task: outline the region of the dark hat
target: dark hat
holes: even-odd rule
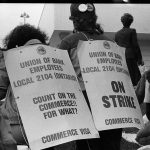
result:
[[[71,3],[70,9],[71,15],[70,19],[73,19],[74,17],[77,18],[87,18],[91,17],[95,15],[95,6],[91,3],[85,3],[87,4],[81,3],[73,3],[72,5]]]

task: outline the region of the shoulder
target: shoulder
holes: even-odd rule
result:
[[[130,28],[131,32],[136,33],[136,29],[134,28]]]
[[[64,37],[62,41],[70,42],[71,41],[76,40],[74,39],[78,36],[77,35],[76,33],[72,33],[68,35],[69,36]]]
[[[121,37],[119,36],[121,35],[122,37],[122,34],[126,34],[125,30],[123,29],[118,30],[115,34],[115,38]]]
[[[134,28],[130,28],[130,30],[135,31],[137,30]]]
[[[79,41],[80,40],[84,40],[85,42],[85,37],[80,33],[72,33],[70,34],[64,38],[61,42],[59,46],[60,49],[64,49],[68,50],[73,48],[76,47]]]
[[[70,41],[83,40],[85,39],[84,35],[80,32],[76,33],[72,33],[67,36],[62,40],[64,41]]]
[[[75,35],[72,33],[62,39],[61,44],[60,42],[59,48],[62,49],[66,50],[70,49],[70,45],[72,45],[72,43],[74,40]]]
[[[119,29],[121,30],[116,31],[116,33],[119,33],[123,31],[123,29]]]
[[[100,36],[102,40],[106,40],[114,42],[113,41],[113,39],[112,38],[107,36],[107,35],[104,34],[106,33],[100,35]]]

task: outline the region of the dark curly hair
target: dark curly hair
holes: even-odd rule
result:
[[[121,22],[122,22],[124,27],[130,27],[131,23],[132,25],[133,20],[134,20],[132,15],[128,13],[125,13],[121,18]]]
[[[23,46],[26,42],[32,39],[37,39],[43,43],[44,44],[46,44],[46,42],[48,39],[48,37],[45,32],[41,31],[39,28],[35,28],[33,25],[27,24],[23,24],[25,25],[19,25],[17,26],[4,38],[3,43],[5,49],[9,49],[14,48],[17,46],[20,47],[18,46]]]

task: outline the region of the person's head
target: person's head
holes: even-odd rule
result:
[[[124,27],[130,27],[130,26],[132,23],[134,19],[132,15],[128,13],[123,13],[125,14],[121,17],[121,21]]]
[[[74,30],[79,31],[88,31],[97,30],[101,33],[103,33],[103,31],[99,24],[96,23],[97,19],[97,16],[95,12],[95,8],[94,4],[90,3],[85,4],[81,3],[73,3],[72,5],[71,3],[70,10],[71,16],[68,18],[73,21],[74,29]]]
[[[28,24],[23,24],[25,25],[20,25],[16,26],[5,38],[4,37],[3,44],[6,49],[9,49],[17,47],[22,46],[27,42],[30,40],[35,39],[39,40],[41,43],[46,44],[47,39],[48,41],[48,36],[42,31],[38,28],[36,28],[32,25]]]

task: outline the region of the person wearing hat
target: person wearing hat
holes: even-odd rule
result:
[[[132,28],[130,28],[130,26],[133,22],[134,19],[132,15],[128,13],[126,13],[121,17],[121,21],[123,25],[123,28],[120,30],[116,32],[115,36],[115,40],[118,45],[122,47],[125,47],[126,49],[125,53],[126,59],[127,64],[129,72],[133,86],[136,86],[141,77],[141,74],[138,66],[140,65],[143,66],[144,64],[142,57],[141,51],[138,43],[136,29]]]
[[[104,35],[104,32],[100,25],[100,24],[97,23],[97,17],[95,8],[94,4],[90,3],[72,3],[70,7],[71,16],[69,18],[73,23],[74,28],[73,33],[65,37],[61,42],[59,46],[60,49],[67,50],[69,55],[75,71],[77,75],[81,89],[89,107],[90,108],[89,100],[88,99],[84,84],[82,77],[77,54],[77,47],[79,40],[83,41],[94,40],[105,40],[112,41],[112,40]],[[99,131],[100,137],[101,138],[85,140],[80,140],[76,141],[78,150],[79,149],[90,150],[101,150],[99,149],[108,150],[120,150],[120,145],[122,134],[122,129],[112,129],[114,130]]]

